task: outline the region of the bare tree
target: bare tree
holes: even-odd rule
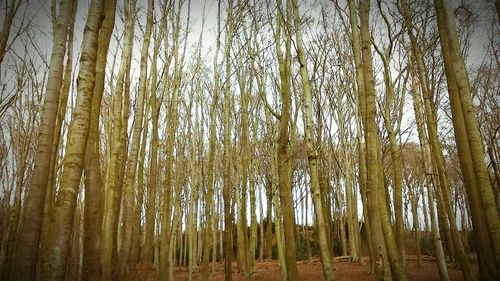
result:
[[[49,73],[45,91],[45,98],[41,117],[34,171],[30,182],[30,186],[27,196],[15,249],[16,254],[13,260],[13,264],[16,269],[15,275],[11,279],[20,280],[33,280],[36,272],[36,264],[38,259],[40,234],[45,198],[47,187],[53,145],[55,120],[56,119],[63,73],[64,56],[66,52],[66,44],[69,24],[75,0],[62,0],[60,4],[60,10],[54,32],[53,45],[50,61]]]

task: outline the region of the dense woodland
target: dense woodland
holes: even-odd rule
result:
[[[297,262],[320,259],[325,280],[335,280],[334,260],[368,264],[379,280],[408,280],[406,256],[415,255],[419,265],[424,254],[434,258],[440,280],[448,281],[450,267],[461,270],[463,280],[500,280],[500,0],[403,0],[118,0],[2,0],[0,10],[0,280],[43,280],[130,280],[140,267],[154,270],[157,280],[175,280],[174,268],[187,266],[188,280],[201,271],[201,280],[209,280],[217,270],[223,270],[225,280],[259,276],[255,265],[263,260],[277,259],[282,281],[298,281]]]

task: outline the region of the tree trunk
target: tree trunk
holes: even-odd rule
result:
[[[147,86],[147,69],[149,49],[153,20],[153,0],[148,0],[146,28],[141,52],[139,84],[135,112],[135,117],[132,137],[130,147],[130,153],[127,160],[123,190],[123,203],[125,207],[122,214],[123,224],[123,229],[122,240],[117,261],[118,272],[118,280],[123,280],[125,276],[131,248],[132,241],[133,213],[135,207],[134,192],[134,187],[136,179],[138,156],[139,158],[140,140],[142,135],[145,101],[145,94]]]
[[[427,180],[427,190],[428,196],[431,226],[433,245],[436,252],[438,271],[439,269],[440,280],[444,281],[448,281],[449,279],[448,273],[443,250],[439,233],[439,231],[435,216],[434,202],[433,197],[433,191],[431,187],[431,181]]]
[[[470,86],[462,55],[449,1],[441,0],[434,0],[436,11],[446,74],[448,81],[450,98],[457,143],[459,150],[460,162],[463,172],[468,177],[465,181],[469,197],[476,197],[472,193],[478,193],[481,203],[479,210],[484,217],[477,218],[481,239],[486,244],[479,246],[485,250],[486,259],[494,258],[495,267],[483,261],[484,274],[496,279],[500,278],[498,270],[500,266],[500,214],[496,205],[488,170],[484,158],[484,148],[473,106]],[[485,221],[487,231],[482,230]],[[489,239],[491,247],[486,246]],[[483,234],[488,233],[488,240]]]
[[[358,147],[360,188],[364,210],[365,223],[367,230],[367,244],[370,257],[370,273],[373,274],[377,273],[377,268],[376,264],[378,256],[377,253],[382,252],[385,248],[383,239],[381,233],[380,219],[375,215],[376,211],[375,200],[368,200],[368,197],[373,197],[372,192],[372,187],[368,185],[367,170],[367,163],[365,155],[367,148],[365,143],[363,146],[361,128],[366,131],[366,113],[365,81],[363,69],[362,52],[358,25],[357,14],[358,9],[354,0],[348,0],[349,10],[349,16],[352,34],[351,42],[356,72],[357,98],[358,109],[356,110]],[[390,271],[385,266],[384,270],[389,273],[384,275],[390,275]]]
[[[0,31],[0,68],[5,55],[7,49],[7,45],[12,25],[15,16],[22,2],[23,1],[17,0],[6,0],[6,12],[5,17],[3,21],[2,29]]]
[[[179,1],[177,14],[172,13],[172,17],[176,18],[171,20],[176,24],[173,27],[173,46],[166,46],[172,48],[172,54],[169,54],[166,59],[166,69],[168,69],[172,58],[175,59],[174,68],[173,81],[171,82],[167,79],[171,78],[167,74],[164,83],[164,90],[166,95],[170,98],[169,103],[171,105],[168,109],[167,116],[170,125],[167,127],[165,153],[166,157],[166,172],[164,186],[164,193],[161,228],[162,230],[160,261],[160,280],[165,281],[172,270],[171,257],[172,256],[171,249],[173,246],[172,242],[175,231],[175,221],[178,216],[175,212],[173,224],[171,220],[174,202],[180,205],[180,194],[178,194],[179,200],[175,202],[173,197],[174,191],[174,187],[180,189],[174,182],[174,158],[175,140],[178,124],[179,93],[181,84],[181,63],[179,59],[180,16],[179,13],[182,3]],[[176,208],[178,213],[180,208],[178,205]],[[167,95],[171,92],[171,98]]]
[[[73,223],[85,157],[86,147],[90,124],[93,94],[94,90],[99,33],[103,19],[103,3],[99,1],[91,1],[83,41],[83,45],[78,78],[77,93],[77,101],[72,120],[69,126],[67,151],[63,162],[61,180],[61,187],[59,191],[51,220],[51,227],[49,233],[49,244],[47,256],[42,257],[41,280],[65,280],[65,276],[70,244]]]
[[[160,101],[164,99],[158,99],[158,71],[156,63],[152,63],[151,70],[151,83],[150,88],[151,94],[150,98],[152,131],[151,134],[149,176],[149,183],[147,189],[147,194],[146,213],[144,235],[144,244],[141,253],[141,260],[147,265],[153,264],[154,260],[154,241],[156,214],[157,207],[156,203],[158,179],[158,165],[159,127]],[[164,37],[165,21],[162,21],[160,25],[160,29],[154,39],[153,54],[153,58],[158,57],[159,53],[160,45]],[[161,16],[165,16],[164,12]]]
[[[433,198],[431,186],[435,181],[428,176],[433,174],[433,167],[430,153],[430,149],[428,144],[424,126],[424,116],[421,102],[416,83],[416,78],[413,74],[414,70],[413,65],[410,60],[409,68],[412,74],[412,82],[410,91],[413,99],[413,105],[421,151],[424,161],[426,177],[426,182],[428,197],[428,203],[431,221],[430,225],[432,236],[433,245],[437,254],[437,265],[440,277],[445,281],[449,279],[443,250],[438,227],[436,220]],[[427,225],[428,225],[427,218],[424,212],[424,217]],[[429,229],[426,225],[426,233]]]
[[[409,192],[411,208],[412,218],[413,223],[412,225],[415,237],[415,243],[417,254],[417,264],[419,267],[422,265],[421,260],[422,260],[421,253],[420,242],[421,238],[419,225],[418,206],[419,197],[418,196],[418,191],[416,190],[418,187],[411,183],[411,182],[408,178],[406,181],[409,188]]]
[[[451,238],[456,257],[461,267],[465,280],[474,280],[468,259],[465,253],[462,242],[458,234],[455,217],[451,209],[449,197],[448,195],[449,183],[444,166],[443,154],[439,144],[439,141],[437,135],[437,120],[434,109],[431,104],[430,92],[425,75],[423,59],[417,47],[417,43],[411,29],[408,29],[413,57],[416,62],[416,67],[419,81],[420,81],[422,92],[424,99],[424,104],[429,141],[431,150],[431,154],[434,159],[439,182],[436,186],[438,193],[438,198],[441,202],[441,206],[449,218],[451,234]],[[409,27],[413,27],[407,10],[404,10],[405,24]]]
[[[299,22],[300,18],[297,0],[292,0],[296,41],[296,46],[300,67],[303,95],[304,120],[305,126],[304,132],[305,144],[308,158],[310,173],[311,191],[316,217],[318,232],[318,239],[325,280],[330,281],[334,279],[333,274],[332,260],[328,241],[326,216],[324,216],[324,211],[325,207],[321,199],[320,182],[318,169],[320,156],[314,145],[312,109],[312,100],[309,76],[305,54]],[[344,225],[341,224],[342,229],[345,231]]]
[[[250,226],[250,233],[249,237],[247,253],[248,253],[247,259],[247,263],[249,263],[248,268],[250,276],[254,276],[256,273],[255,255],[256,251],[257,235],[257,228],[256,205],[255,185],[254,174],[255,170],[254,168],[253,161],[250,161],[250,167],[249,171],[250,177],[250,185],[249,189],[250,197],[250,215],[251,219]],[[254,123],[254,130],[256,125]]]
[[[217,61],[220,48],[220,2],[219,0],[217,23],[218,35],[216,43],[216,47],[215,56],[213,64],[215,85],[214,83],[214,94],[211,103],[210,110],[209,141],[209,155],[207,167],[207,190],[205,207],[206,231],[203,253],[202,274],[202,280],[207,281],[209,276],[209,266],[210,240],[212,224],[212,221],[215,221],[215,209],[213,197],[214,197],[214,163],[216,151],[216,110],[220,92],[219,93],[220,83],[220,69]],[[216,255],[216,249],[214,249],[212,254]],[[216,243],[214,243],[213,247],[216,247]],[[217,242],[215,238],[213,242]],[[214,238],[216,234],[214,231]]]
[[[100,158],[99,131],[100,107],[104,90],[105,74],[109,44],[115,21],[116,0],[109,0],[104,2],[104,17],[99,35],[97,56],[96,73],[94,89],[94,96],[92,102],[92,108],[89,133],[87,144],[85,164],[85,190],[84,223],[83,246],[82,277],[82,281],[99,280],[100,276],[100,243],[102,212],[102,197],[103,193]]]
[[[289,129],[291,105],[291,88],[290,84],[291,66],[291,34],[286,34],[285,38],[285,57],[283,57],[281,46],[281,37],[282,25],[285,25],[283,30],[288,33],[290,29],[292,12],[291,7],[291,3],[287,0],[286,11],[286,20],[279,11],[276,18],[276,31],[275,36],[276,50],[278,59],[281,88],[281,98],[282,106],[280,118],[280,125],[278,145],[278,164],[277,162],[280,202],[280,207],[282,212],[284,240],[284,251],[286,267],[286,275],[288,281],[294,281],[297,279],[295,228],[295,216],[293,208],[293,201],[291,179],[291,169],[292,162],[289,156]],[[278,7],[282,9],[282,1],[277,1]],[[280,223],[280,219],[275,219],[275,227]]]
[[[121,58],[121,64],[116,78],[117,82],[113,97],[113,109],[111,122],[113,123],[112,130],[109,165],[108,163],[105,179],[104,200],[100,247],[101,255],[101,280],[109,280],[113,279],[113,273],[115,269],[115,264],[117,256],[117,232],[123,180],[125,139],[124,134],[126,134],[128,117],[128,98],[129,93],[126,81],[130,68],[132,53],[134,33],[135,14],[135,0],[130,1],[126,0],[124,9],[125,17],[124,43]]]
[[[264,258],[265,240],[265,234],[264,236],[265,230],[264,232],[265,227],[264,222],[265,224],[264,215],[263,205],[262,198],[262,193],[260,190],[258,195],[259,199],[259,212],[260,210],[259,217],[259,223],[258,227],[259,233],[259,256],[258,258],[260,262],[262,262]]]
[[[247,87],[246,80],[251,78],[247,76],[252,74],[243,72],[238,78],[241,99],[241,153],[242,157],[241,162],[241,196],[240,207],[238,211],[239,217],[238,221],[240,230],[238,236],[242,236],[241,244],[238,242],[238,252],[243,254],[242,261],[244,269],[243,272],[246,280],[250,279],[251,271],[251,260],[255,253],[254,249],[249,247],[247,231],[246,208],[246,196],[248,185],[251,175],[249,175],[250,165],[249,129],[248,117],[250,93],[248,92]]]
[[[29,191],[26,195],[26,200],[22,217],[18,236],[14,252],[16,253],[13,258],[13,268],[17,269],[13,273],[12,280],[34,280],[36,275],[36,266],[38,259],[40,232],[44,205],[50,166],[52,151],[56,118],[63,73],[64,55],[65,57],[68,29],[73,9],[74,1],[70,0],[61,0],[60,7],[60,11],[54,31],[53,46],[51,55],[45,94],[45,98],[42,110],[36,153],[34,160],[34,167],[30,185]]]
[[[145,108],[144,118],[143,123],[143,128],[141,146],[139,154],[138,164],[137,171],[137,196],[136,203],[133,210],[133,214],[132,227],[130,253],[128,261],[129,272],[130,271],[134,270],[135,266],[139,261],[140,252],[142,247],[142,242],[143,240],[141,228],[141,215],[143,207],[144,199],[144,167],[146,151],[146,147],[148,134],[148,119],[150,108],[150,103],[146,101]],[[146,84],[146,90],[149,89]]]
[[[380,155],[380,141],[377,133],[376,120],[375,122],[376,112],[375,89],[373,73],[371,50],[371,44],[369,30],[369,22],[370,2],[367,0],[362,0],[359,7],[360,27],[361,46],[363,69],[365,85],[366,107],[365,111],[366,119],[365,136],[367,160],[367,182],[370,189],[373,188],[373,195],[378,208],[375,210],[380,221],[387,254],[386,258],[389,262],[390,269],[396,280],[407,280],[407,278],[400,253],[390,223],[390,216],[383,187],[381,166],[382,163]],[[367,199],[371,200],[369,195]]]
[[[61,137],[62,126],[67,110],[67,102],[72,82],[73,62],[73,51],[74,29],[74,24],[77,7],[76,2],[73,6],[73,10],[70,21],[68,33],[67,56],[63,81],[61,86],[61,90],[59,95],[58,110],[56,118],[54,130],[54,135],[49,173],[46,193],[43,211],[43,216],[42,223],[40,245],[41,243],[41,256],[45,255],[48,251],[47,247],[48,243],[50,226],[50,218],[55,200],[56,182],[56,168],[60,160],[59,157],[59,148]]]
[[[223,176],[224,225],[225,229],[224,237],[225,245],[224,265],[225,281],[232,281],[232,226],[233,216],[231,204],[231,192],[233,184],[231,182],[231,157],[230,153],[231,147],[230,109],[231,105],[231,85],[230,81],[231,73],[231,47],[233,39],[234,30],[233,17],[233,1],[229,0],[227,9],[226,38],[224,54],[225,58],[225,70],[226,80],[224,92],[223,117],[223,157],[224,161]]]

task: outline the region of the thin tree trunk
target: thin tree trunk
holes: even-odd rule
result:
[[[434,159],[439,181],[436,187],[441,204],[441,206],[449,218],[451,234],[451,238],[456,256],[458,260],[464,276],[465,280],[474,280],[468,259],[463,248],[463,244],[458,234],[455,217],[451,209],[449,197],[448,195],[449,183],[446,172],[444,168],[444,162],[441,148],[440,147],[437,135],[437,129],[435,112],[431,105],[430,92],[424,71],[424,66],[422,57],[417,47],[417,43],[411,29],[408,30],[409,34],[412,52],[416,63],[416,67],[419,81],[420,81],[422,92],[424,99],[424,104],[429,141],[432,155]],[[413,27],[407,10],[404,10],[405,24],[409,27]]]
[[[259,256],[258,258],[260,262],[262,262],[264,258],[265,235],[264,234],[264,214],[262,198],[262,193],[260,190],[258,195],[259,199],[259,212],[260,210],[259,217]]]
[[[141,260],[147,265],[153,264],[154,258],[154,242],[156,211],[156,202],[158,179],[158,158],[159,136],[158,132],[160,108],[162,98],[158,99],[158,69],[156,63],[152,63],[151,70],[151,83],[150,88],[151,94],[150,99],[152,127],[150,149],[149,182],[147,190],[147,196],[146,213],[144,235],[144,245],[141,252]],[[164,39],[165,20],[160,23],[160,29],[154,39],[153,54],[153,58],[158,57],[161,42]],[[165,16],[166,7],[162,15]]]
[[[279,175],[277,164],[277,149],[274,143],[268,149],[271,157],[270,162],[270,174],[267,180],[266,185],[268,200],[270,199],[272,203],[268,210],[268,223],[265,230],[271,233],[272,223],[272,213],[270,213],[274,207],[274,214],[275,218],[274,222],[275,230],[275,234],[277,246],[278,266],[280,270],[280,279],[283,281],[287,280],[287,271],[285,259],[285,246],[283,241],[282,224],[282,210],[279,201],[278,189]],[[270,113],[267,108],[265,111],[267,133],[269,137],[273,135],[272,125],[270,119]],[[272,248],[272,239],[268,242],[266,236],[266,244],[268,243],[269,247]]]
[[[102,219],[100,249],[101,255],[101,280],[109,280],[113,279],[113,273],[115,269],[115,264],[117,256],[117,245],[118,223],[121,200],[124,158],[125,139],[128,117],[128,102],[129,88],[126,81],[130,68],[132,53],[134,33],[135,14],[135,0],[130,1],[126,0],[124,4],[125,21],[124,42],[121,58],[121,64],[116,78],[117,82],[113,97],[113,109],[111,122],[113,123],[112,127],[111,146],[109,151],[110,157],[105,178],[104,201]]]
[[[344,161],[348,162],[347,166],[345,179],[346,199],[347,209],[347,220],[348,228],[349,236],[348,234],[349,248],[349,252],[350,260],[356,262],[360,259],[357,252],[358,246],[356,237],[357,233],[356,228],[357,222],[357,218],[354,211],[357,207],[357,201],[352,200],[357,198],[353,195],[353,187],[352,183],[351,174],[352,166],[350,158],[349,160],[350,155],[347,155]]]
[[[273,224],[272,213],[272,178],[271,180],[269,175],[268,178],[269,178],[266,182],[267,207],[266,210],[267,211],[265,225],[265,258],[268,259],[272,259],[272,228]]]
[[[231,88],[230,84],[231,70],[231,49],[233,38],[234,29],[233,18],[233,1],[229,0],[227,9],[226,38],[224,54],[225,58],[225,70],[226,80],[224,92],[223,115],[223,157],[224,161],[223,176],[223,193],[224,215],[224,223],[225,231],[224,235],[225,247],[225,253],[224,257],[225,261],[224,267],[225,277],[225,281],[232,281],[232,233],[233,215],[231,205],[231,191],[232,187],[231,178],[231,157],[230,153],[231,147],[230,109],[231,103]]]
[[[127,160],[123,190],[123,203],[125,207],[122,214],[123,222],[123,232],[121,245],[117,261],[117,268],[118,280],[123,280],[125,276],[131,248],[132,241],[133,213],[135,207],[134,192],[134,188],[137,171],[137,165],[139,154],[143,123],[145,102],[145,94],[147,86],[147,69],[149,49],[153,20],[153,0],[148,0],[146,27],[144,35],[144,39],[141,51],[140,69],[139,84],[136,105],[134,125],[130,147],[130,153]]]
[[[197,205],[196,196],[197,198],[198,180],[196,174],[195,143],[196,138],[194,136],[192,127],[192,117],[190,113],[188,113],[188,134],[191,140],[189,145],[190,149],[189,163],[190,183],[188,210],[186,214],[187,219],[186,230],[186,238],[188,263],[187,264],[188,276],[188,280],[191,281],[193,277],[192,274],[193,273],[196,261],[195,249],[196,231],[196,214],[195,205]],[[192,110],[192,105],[189,106],[189,112],[193,111]],[[192,101],[191,99],[190,105]]]
[[[453,20],[450,4],[444,0],[435,0],[435,5],[445,67],[448,84],[451,88],[449,92],[453,116],[455,130],[461,130],[457,136],[457,144],[465,155],[459,156],[462,160],[460,164],[470,179],[466,179],[466,188],[469,194],[477,192],[482,203],[480,208],[485,219],[478,218],[479,222],[485,220],[491,247],[484,246],[487,256],[493,255],[495,266],[484,264],[492,277],[498,279],[500,275],[498,271],[500,267],[500,214],[496,205],[488,170],[484,158],[484,148],[473,106],[470,86],[460,47],[457,32]],[[485,231],[481,229],[479,233],[484,235]],[[474,176],[470,171],[472,166]]]
[[[271,187],[273,189],[272,194],[272,199],[274,211],[274,215],[275,219],[274,221],[276,242],[277,246],[278,263],[280,271],[280,277],[282,281],[287,281],[288,279],[286,258],[285,254],[286,250],[286,245],[284,241],[284,229],[282,221],[283,221],[283,214],[281,205],[279,201],[278,191],[275,185]],[[272,157],[271,168],[273,175],[274,180],[278,181],[279,174],[277,164],[277,155],[275,148],[272,148]]]
[[[309,207],[308,204],[308,197],[307,192],[304,199],[303,211],[304,209],[304,215],[303,234],[305,241],[309,264],[310,263],[312,262],[312,253],[311,249],[309,233],[310,229],[308,222],[308,211]]]
[[[215,209],[213,197],[214,197],[214,165],[216,150],[216,110],[220,92],[219,93],[220,83],[220,69],[218,65],[218,56],[220,49],[220,0],[218,3],[218,8],[217,27],[218,33],[216,44],[215,58],[213,64],[215,85],[214,83],[214,93],[211,104],[210,109],[209,142],[209,154],[207,170],[207,190],[205,207],[206,231],[203,253],[202,274],[202,280],[207,281],[209,276],[209,266],[210,240],[212,224],[212,221],[215,221]],[[213,255],[216,256],[216,239],[213,239],[214,244]],[[212,236],[216,237],[215,231]]]
[[[14,18],[22,2],[21,0],[5,0],[6,6],[6,12],[5,17],[3,21],[2,28],[0,31],[0,67],[3,60],[7,49],[7,45]]]
[[[69,126],[67,149],[62,168],[61,185],[54,208],[54,212],[51,218],[51,227],[49,233],[49,251],[46,256],[42,257],[41,280],[65,280],[65,276],[68,259],[72,229],[75,212],[85,157],[86,147],[90,124],[92,103],[95,81],[99,31],[103,20],[103,3],[99,1],[91,1],[83,41],[83,45],[78,78],[77,93],[77,101],[72,120]]]
[[[247,231],[246,208],[246,203],[248,182],[251,181],[249,173],[250,167],[249,127],[248,115],[250,94],[248,91],[246,81],[250,79],[249,75],[252,73],[244,73],[238,77],[241,99],[241,152],[242,156],[241,163],[241,193],[240,206],[238,212],[239,216],[238,225],[238,252],[242,259],[243,272],[246,280],[250,279],[251,271],[251,265],[252,255],[255,255],[254,249],[249,247]]]
[[[280,201],[280,208],[282,212],[284,240],[284,251],[286,267],[286,281],[297,281],[295,227],[295,217],[293,207],[293,201],[291,179],[291,169],[292,162],[289,156],[289,129],[291,105],[291,88],[290,84],[291,68],[291,34],[285,34],[285,57],[283,57],[281,46],[281,31],[288,33],[290,29],[292,12],[291,7],[291,3],[287,0],[286,9],[286,19],[283,19],[282,13],[278,11],[276,19],[276,31],[275,36],[276,50],[278,59],[281,87],[281,99],[282,105],[280,117],[280,122],[277,163]],[[275,221],[275,229],[282,219],[277,217]],[[282,1],[277,2],[280,11],[282,8]],[[276,235],[279,235],[277,231]]]
[[[377,132],[375,119],[376,115],[375,92],[375,87],[374,83],[369,28],[369,20],[370,4],[369,0],[362,0],[359,7],[360,27],[360,31],[362,58],[365,85],[366,107],[365,113],[366,117],[365,138],[367,154],[368,182],[369,188],[373,188],[377,204],[377,213],[381,222],[381,226],[387,254],[386,258],[389,262],[390,269],[396,280],[407,280],[406,274],[397,245],[390,222],[390,216],[387,204],[385,198],[384,183],[381,181],[382,177],[380,151],[380,141]]]
[[[385,106],[382,112],[383,117],[389,141],[392,163],[391,162],[392,172],[392,183],[394,191],[393,200],[395,215],[395,233],[397,245],[401,253],[400,252],[402,258],[404,257],[403,248],[403,220],[402,197],[403,190],[402,189],[402,169],[401,150],[396,138],[398,124],[395,131],[391,123],[391,113],[390,109],[393,104],[395,96],[394,88],[390,79],[389,61],[391,56],[387,56],[377,49],[378,52],[382,59],[384,71],[383,73],[386,92],[385,102]],[[404,264],[404,259],[402,259],[402,260]]]
[[[424,126],[424,116],[421,101],[417,91],[416,78],[413,74],[413,65],[410,60],[409,67],[412,74],[411,95],[412,95],[414,112],[417,125],[417,129],[419,138],[421,152],[424,159],[425,171],[427,175],[432,175],[433,167],[430,153],[430,149],[428,144]],[[441,279],[445,281],[449,279],[448,272],[440,238],[439,231],[435,216],[435,212],[433,199],[433,195],[428,193],[433,192],[430,186],[435,182],[427,176],[426,181],[428,197],[428,206],[433,206],[429,208],[431,221],[430,225],[432,236],[433,245],[437,253],[437,266]],[[428,224],[427,216],[424,214],[426,224]],[[426,233],[428,230],[428,225],[426,228]]]
[[[35,280],[35,276],[36,266],[38,259],[40,232],[43,214],[43,210],[49,174],[53,143],[55,126],[61,85],[63,76],[63,66],[69,25],[74,4],[74,0],[61,0],[60,7],[60,11],[54,31],[53,46],[51,55],[45,94],[45,98],[42,110],[36,153],[34,160],[34,168],[30,184],[29,191],[26,196],[26,200],[14,252],[16,253],[13,258],[13,268],[16,269],[12,277],[13,280]]]
[[[103,196],[100,156],[99,133],[100,106],[104,90],[105,74],[109,45],[115,21],[116,0],[108,0],[104,2],[104,17],[99,35],[97,56],[96,73],[93,98],[89,134],[88,138],[84,171],[85,177],[85,190],[84,223],[83,246],[82,277],[82,281],[99,280],[100,276],[100,244],[102,209],[102,194]]]
[[[67,50],[67,56],[63,80],[59,97],[58,109],[54,131],[54,135],[51,158],[48,180],[43,212],[40,245],[41,243],[41,255],[45,255],[48,251],[47,247],[49,238],[50,220],[55,199],[56,184],[56,170],[59,160],[59,148],[61,136],[62,126],[66,114],[67,106],[67,102],[72,82],[73,66],[73,56],[74,24],[77,7],[76,2],[73,6],[73,10],[69,24]]]
[[[148,135],[148,119],[150,108],[150,103],[146,100],[144,116],[146,117],[143,121],[143,128],[141,145],[139,155],[137,171],[137,196],[136,203],[133,210],[133,214],[132,227],[130,253],[129,257],[128,262],[129,271],[133,271],[136,265],[139,261],[142,243],[141,218],[141,214],[143,209],[144,197],[144,165],[146,153],[146,147]],[[146,93],[148,88],[146,84]]]
[[[216,59],[214,61],[214,68],[216,69],[216,73],[214,90],[214,96],[211,104],[210,111],[210,128],[209,151],[209,156],[207,172],[207,186],[208,184],[206,199],[205,211],[205,215],[207,223],[206,242],[204,245],[204,254],[203,263],[202,280],[206,281],[208,279],[209,265],[208,267],[209,259],[210,245],[208,237],[210,236],[210,226],[212,219],[213,215],[212,214],[215,210],[213,201],[214,187],[214,162],[215,158],[216,124],[216,108],[218,100],[219,94],[219,82],[220,80],[218,76],[219,72],[216,63]],[[218,51],[220,45],[220,40],[217,40]],[[216,57],[218,53],[216,50]]]
[[[418,209],[418,191],[414,190],[409,190],[411,191],[409,192],[412,214],[413,226],[413,230],[415,234],[415,244],[417,252],[417,264],[419,267],[423,264],[421,262],[422,258],[421,256],[420,239],[421,241],[420,234],[419,222]],[[409,186],[413,185],[408,181],[410,180],[406,180],[408,186]],[[413,186],[414,189],[418,188],[414,186]]]
[[[178,2],[177,12],[172,14],[172,22],[176,22],[173,28],[173,39],[172,54],[167,57],[167,70],[172,58],[175,60],[174,66],[173,81],[169,83],[166,77],[164,84],[165,92],[172,91],[170,99],[170,107],[168,110],[167,117],[169,121],[169,125],[167,129],[165,153],[166,155],[166,172],[164,188],[166,197],[163,211],[162,230],[162,242],[163,244],[160,259],[160,277],[162,281],[167,280],[167,276],[171,280],[172,265],[171,260],[172,255],[171,250],[174,245],[172,241],[175,236],[176,225],[181,219],[177,213],[180,212],[180,192],[176,192],[177,200],[175,202],[173,196],[174,192],[174,187],[180,191],[180,186],[175,185],[174,180],[174,158],[175,140],[178,124],[179,95],[181,84],[182,74],[181,76],[182,63],[179,58],[180,18],[180,12],[183,2]],[[174,202],[176,206],[174,214],[174,221],[172,224],[171,219]],[[170,91],[169,86],[173,88]]]
[[[384,242],[381,233],[380,221],[375,214],[376,212],[375,200],[368,200],[368,197],[373,193],[372,187],[368,185],[367,170],[367,161],[365,155],[367,148],[366,141],[363,146],[360,126],[366,131],[366,113],[365,81],[363,69],[362,52],[358,25],[357,14],[358,9],[354,0],[348,0],[349,12],[349,16],[352,34],[351,42],[356,72],[357,98],[358,109],[356,110],[357,122],[358,155],[360,160],[359,163],[359,171],[360,187],[362,198],[363,206],[366,211],[364,213],[367,237],[367,244],[370,257],[370,273],[373,274],[377,273],[377,268],[376,264],[378,256],[375,252],[379,252],[385,251]],[[387,275],[391,273],[385,266],[384,270],[389,273],[384,275]]]
[[[257,238],[257,228],[256,205],[255,185],[254,174],[255,170],[254,168],[253,161],[250,161],[250,167],[249,171],[250,177],[250,185],[249,189],[250,195],[250,215],[251,219],[250,226],[250,232],[247,251],[248,255],[247,259],[249,274],[251,276],[253,276],[257,273],[256,268],[255,257]],[[252,127],[256,130],[256,124]],[[253,133],[256,135],[256,132]]]
[[[118,221],[121,201],[125,140],[124,135],[126,132],[128,117],[128,99],[129,92],[126,77],[130,71],[134,33],[135,11],[135,0],[130,1],[126,0],[124,4],[125,20],[124,43],[121,58],[121,64],[116,78],[117,82],[113,98],[113,118],[109,121],[113,123],[109,164],[106,171],[104,197],[104,205],[101,232],[100,250],[101,252],[101,280],[111,280],[115,269],[115,264],[117,256],[117,237]]]
[[[431,226],[433,245],[436,252],[437,260],[437,264],[440,277],[440,280],[444,281],[448,281],[449,277],[445,260],[444,253],[442,246],[441,241],[439,234],[439,231],[435,216],[434,202],[433,197],[433,191],[431,187],[431,181],[428,180],[427,186],[427,190],[428,196]]]

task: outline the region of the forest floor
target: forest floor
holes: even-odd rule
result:
[[[340,261],[334,262],[335,272],[335,281],[376,281],[375,275],[368,275],[369,268],[368,257],[363,257],[363,264]],[[421,265],[419,267],[415,256],[406,256],[406,267],[408,274],[409,280],[416,281],[438,281],[440,280],[436,264],[433,257],[429,256],[423,256]],[[304,261],[298,262],[298,273],[300,281],[320,281],[324,280],[321,262],[315,258],[312,262]],[[249,280],[268,281],[280,281],[280,272],[276,260],[264,260],[256,263],[257,273]],[[174,281],[184,281],[188,280],[187,267],[176,267],[174,270]],[[216,274],[209,278],[210,281],[220,281],[224,280],[223,264],[219,262],[216,266]],[[449,276],[451,281],[456,281],[463,280],[460,270],[453,268],[449,265]],[[237,268],[236,263],[233,263],[233,280],[236,281],[244,280],[244,276],[237,272]],[[201,266],[199,270],[193,274],[193,281],[201,280]],[[156,281],[157,278],[153,277],[154,274],[140,280]]]

